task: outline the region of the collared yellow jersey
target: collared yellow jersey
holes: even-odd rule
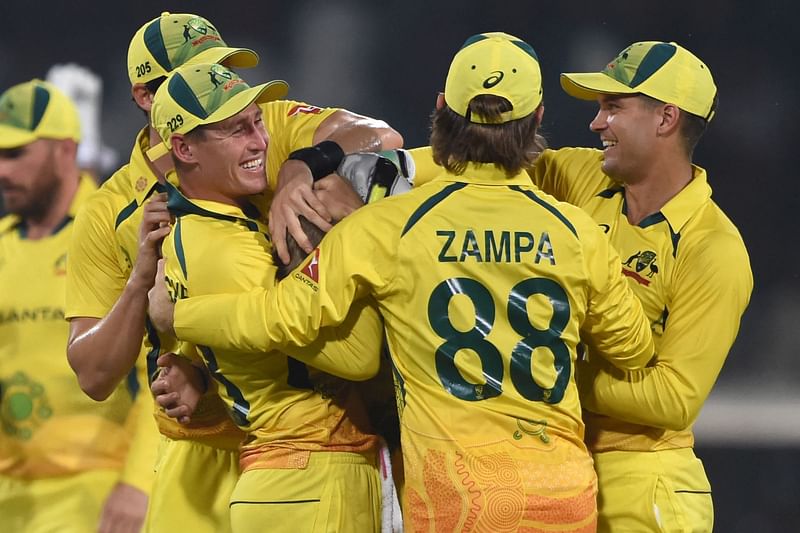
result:
[[[373,295],[385,320],[386,336],[400,388],[402,445],[405,467],[405,514],[417,530],[430,518],[438,530],[460,530],[471,524],[481,530],[514,530],[530,524],[527,512],[549,499],[568,500],[581,520],[590,520],[594,507],[594,472],[583,442],[584,432],[574,375],[576,348],[582,335],[593,340],[593,347],[622,368],[640,368],[652,357],[653,343],[642,309],[618,269],[619,259],[596,224],[578,208],[557,202],[532,186],[526,173],[508,177],[491,165],[470,165],[463,176],[444,174],[412,191],[362,208],[336,225],[308,260],[277,287],[236,296],[189,298],[176,304],[175,328],[180,338],[215,339],[264,347],[312,342],[320,328],[344,321],[352,302]]]
[[[68,256],[66,315],[67,319],[79,317],[102,318],[108,313],[123,291],[138,253],[138,239],[144,202],[160,188],[157,172],[145,155],[150,143],[146,127],[139,133],[128,164],[122,167],[87,200],[78,213]],[[159,432],[176,439],[191,438],[213,445],[230,449],[236,449],[242,436],[228,418],[223,405],[215,394],[202,402],[193,425],[187,428],[179,424],[156,408],[150,394],[142,394],[140,411],[142,428],[151,427],[154,412]],[[161,342],[153,328],[149,328],[143,339],[137,366],[144,387],[157,368],[156,361],[161,350]],[[153,430],[146,443],[133,447],[149,455],[148,464],[154,464],[159,443],[158,433]]]
[[[622,272],[643,304],[655,338],[657,357],[648,368],[619,375],[598,361],[592,362],[581,377],[582,399],[586,408],[587,442],[593,451],[624,450],[648,451],[693,446],[692,426],[716,379],[738,331],[741,316],[748,303],[753,283],[747,252],[739,232],[718,206],[713,202],[705,171],[694,165],[694,179],[660,210],[634,225],[627,221],[624,189],[601,171],[602,152],[593,149],[569,148],[555,151],[547,150],[538,158],[531,172],[533,181],[549,193],[586,210],[607,234],[620,255]]]
[[[70,251],[70,267],[67,282],[67,318],[84,317],[101,318],[106,315],[122,293],[138,253],[138,238],[144,203],[154,193],[162,189],[158,181],[158,174],[145,155],[149,145],[148,128],[139,133],[128,164],[115,173],[87,203],[76,220],[75,234]],[[261,105],[263,119],[270,137],[267,156],[267,170],[270,186],[264,194],[252,199],[265,216],[272,196],[270,190],[277,185],[278,170],[292,150],[311,145],[314,133],[321,122],[338,110],[333,108],[320,108],[296,101],[277,101]],[[229,419],[226,410],[216,394],[211,391],[201,402],[190,426],[182,426],[159,410],[154,411],[159,430],[174,439],[192,439],[223,448],[235,448],[242,436]],[[152,377],[157,370],[156,361],[163,348],[155,330],[148,327],[140,352],[141,374]],[[167,177],[177,184],[174,172]]]
[[[304,467],[313,451],[368,451],[375,447],[377,439],[369,430],[365,414],[351,383],[325,374],[279,352],[243,351],[218,348],[212,345],[197,345],[181,349],[191,357],[194,349],[200,354],[235,422],[248,436],[242,451],[241,463],[244,469],[262,467]],[[240,208],[209,201],[188,200],[176,188],[170,188],[170,210],[177,218],[173,231],[163,244],[167,281],[174,299],[221,293],[239,293],[258,287],[274,286],[276,269],[272,263],[271,248],[266,226],[259,222],[255,213],[249,210],[250,218]]]
[[[64,288],[67,265],[66,255],[77,208],[96,187],[89,176],[83,176],[66,220],[52,235],[36,240],[26,239],[24,222],[12,215],[0,220],[0,352],[0,471],[3,475],[25,479],[36,479],[70,475],[101,469],[122,470],[131,433],[125,427],[132,404],[132,392],[122,383],[105,402],[98,403],[87,397],[80,388],[66,358],[65,349],[69,328],[64,319]]]

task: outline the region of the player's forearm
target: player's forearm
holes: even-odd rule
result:
[[[678,431],[686,429],[695,421],[710,390],[702,384],[695,383],[668,365],[661,362],[655,365],[641,370],[624,372],[604,365],[588,364],[581,365],[577,374],[582,405],[590,411],[612,417],[622,421]]]
[[[269,349],[270,340],[263,325],[265,318],[263,307],[264,296],[267,290],[262,288],[256,288],[246,293],[199,296],[178,300],[175,305],[174,318],[174,327],[177,338],[183,341],[198,345],[212,346],[217,349],[242,351],[246,352],[265,351]],[[248,317],[246,309],[255,314]]]
[[[300,347],[289,345],[282,348],[283,352],[307,364],[325,372],[349,380],[359,381],[371,378],[377,373],[380,365],[380,350],[383,339],[383,322],[374,302],[366,298],[354,303],[345,321],[338,326],[320,329],[318,338],[306,347]]]
[[[134,366],[139,354],[144,333],[147,303],[147,286],[131,278],[117,301],[106,316],[101,319],[78,318],[72,319],[70,327],[70,337],[67,349],[68,360],[76,374],[82,390],[93,399],[101,401],[108,397]]]
[[[327,140],[336,142],[345,153],[387,150],[403,147],[403,139],[401,135],[384,121],[356,115],[341,111],[330,117],[320,125],[314,136],[314,144]]]

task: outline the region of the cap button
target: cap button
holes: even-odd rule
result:
[[[171,13],[167,11],[165,11],[161,13],[161,17],[167,17],[171,15]]]

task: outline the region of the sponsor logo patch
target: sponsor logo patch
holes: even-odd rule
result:
[[[311,105],[296,105],[291,108],[287,114],[290,117],[299,114],[317,114],[321,113],[324,109]]]

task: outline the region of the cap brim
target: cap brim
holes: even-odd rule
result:
[[[259,57],[257,53],[250,49],[242,48],[214,47],[203,51],[188,60],[183,64],[216,63],[221,64],[230,68],[251,68],[257,66],[259,62]]]
[[[281,80],[274,80],[267,83],[258,85],[247,89],[235,95],[207,117],[201,124],[212,124],[224,120],[237,114],[253,103],[260,104],[280,99],[284,97],[288,94],[288,84]]]
[[[600,72],[596,73],[562,73],[560,76],[560,82],[563,89],[569,95],[582,100],[594,100],[600,94],[635,94],[639,91],[637,91]]]
[[[5,125],[0,125],[0,149],[6,149],[15,148],[29,144],[37,139],[36,135],[30,131]]]
[[[287,95],[289,87],[284,80],[274,80],[267,83],[258,85],[247,89],[235,95],[207,117],[200,125],[211,124],[225,120],[237,114],[253,103],[260,104],[281,99]],[[147,150],[147,156],[151,161],[155,161],[169,152],[170,148],[162,141],[155,146]]]

